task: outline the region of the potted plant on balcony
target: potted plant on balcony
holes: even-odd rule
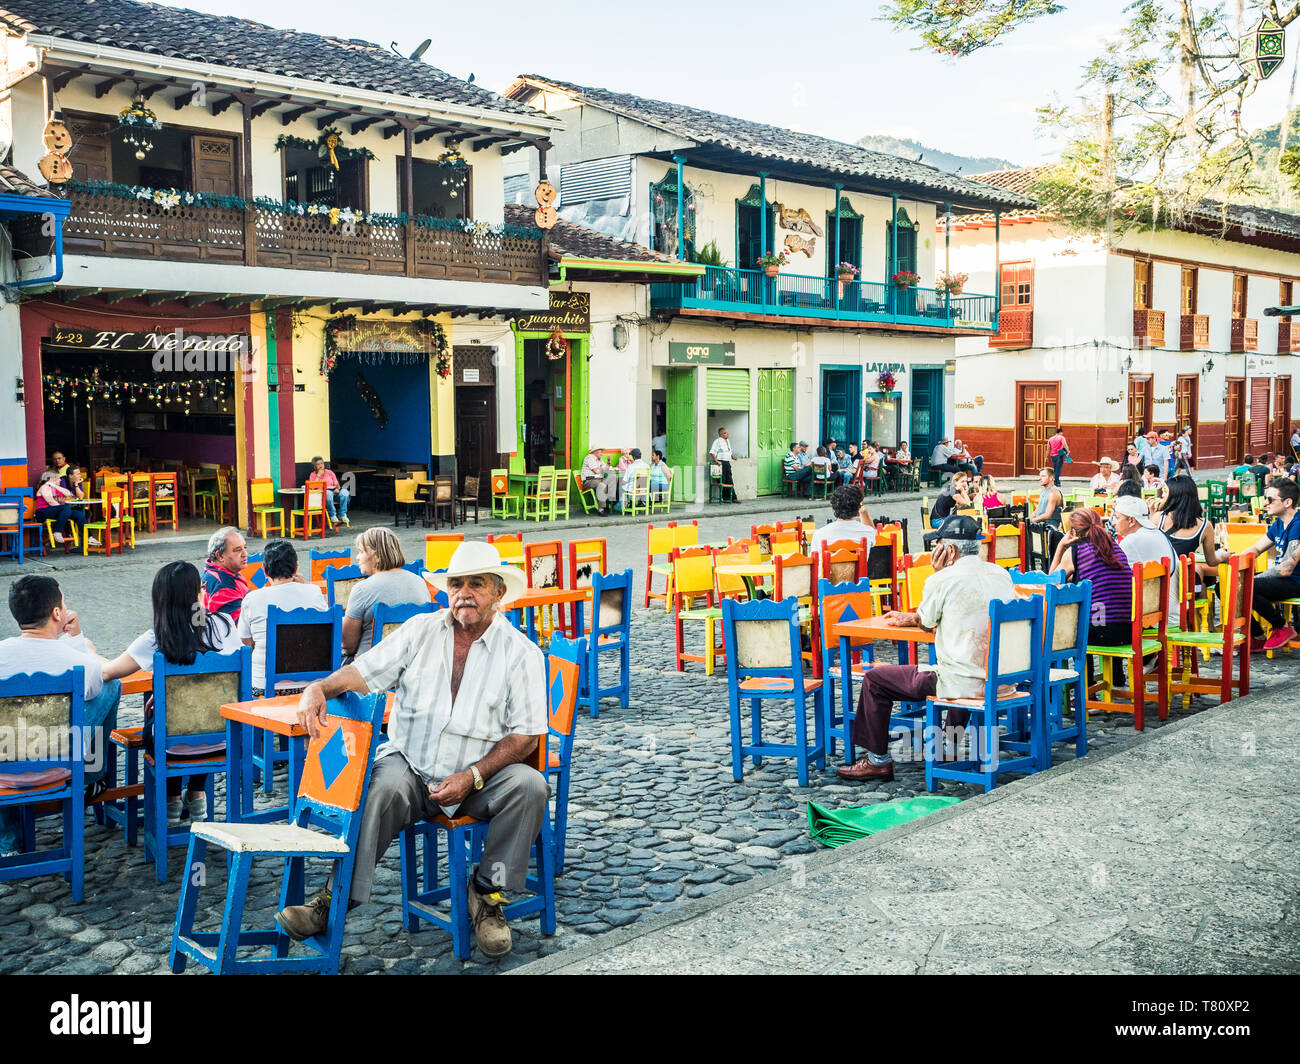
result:
[[[763,268],[767,276],[774,277],[778,275],[780,267],[787,263],[787,253],[783,250],[779,252],[763,254],[756,261],[759,266]]]
[[[959,272],[955,273],[942,272],[937,279],[937,286],[940,291],[945,292],[951,296],[957,296],[961,294],[965,284],[969,279],[968,274]]]
[[[858,274],[858,268],[848,261],[843,261],[836,264],[836,273],[838,281],[842,283],[848,283],[853,281]]]
[[[919,274],[910,270],[899,270],[892,276],[892,280],[896,287],[903,289],[915,287],[919,284],[920,278]]]

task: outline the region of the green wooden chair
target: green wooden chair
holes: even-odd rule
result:
[[[1214,523],[1226,521],[1228,508],[1227,501],[1227,485],[1225,481],[1210,480],[1205,483],[1208,490],[1209,510],[1209,519]]]
[[[916,458],[900,475],[900,489],[904,491],[921,491],[921,458]]]
[[[810,498],[818,498],[827,499],[832,481],[828,466],[816,466],[810,482]],[[822,473],[817,470],[828,470]]]
[[[632,489],[627,498],[627,505],[624,512],[630,515],[650,515],[650,472],[648,468],[633,470],[633,478]]]
[[[570,515],[569,509],[570,503],[569,470],[554,470],[551,510],[552,520],[562,517],[567,520]]]
[[[556,474],[554,466],[540,466],[532,493],[524,496],[524,520],[533,519],[538,521],[554,519],[554,503]]]
[[[585,513],[590,514],[599,508],[594,489],[588,489],[583,487],[580,470],[573,470],[572,475],[575,489]]]
[[[670,467],[666,467],[668,482],[667,488],[658,490],[651,493],[650,502],[650,513],[670,513],[672,493],[672,481],[674,470]]]

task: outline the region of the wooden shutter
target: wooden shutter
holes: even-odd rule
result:
[[[1245,275],[1236,274],[1233,278],[1232,317],[1240,318],[1245,316],[1247,297],[1247,279]]]
[[[1181,299],[1182,315],[1194,315],[1197,310],[1197,270],[1193,267],[1182,267]]]
[[[1152,264],[1150,260],[1135,260],[1134,289],[1134,310],[1147,310],[1151,309]]]
[[[71,135],[73,144],[68,156],[74,167],[75,179],[79,181],[110,181],[112,177],[111,156],[111,134],[113,126],[109,121],[95,117],[83,117],[67,115],[65,121]]]
[[[239,161],[238,141],[232,137],[194,134],[191,142],[192,191],[220,195],[239,195]]]
[[[722,369],[710,367],[706,371],[706,407],[710,409],[739,410],[748,411],[750,407],[749,371],[745,369]]]
[[[1268,447],[1269,429],[1270,425],[1269,416],[1270,378],[1252,378],[1250,384],[1249,441],[1251,452],[1257,456]]]

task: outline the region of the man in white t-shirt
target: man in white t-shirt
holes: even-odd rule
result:
[[[728,430],[724,427],[719,427],[717,437],[709,450],[711,461],[719,463],[721,467],[721,485],[730,491],[730,499],[728,500],[726,490],[720,491],[720,500],[725,501],[738,502],[735,491],[731,470],[732,454]]]
[[[1162,561],[1170,575],[1168,594],[1168,612],[1170,627],[1176,626],[1179,618],[1179,576],[1178,559],[1167,537],[1150,518],[1147,500],[1133,496],[1121,496],[1115,500],[1113,521],[1120,545],[1129,564]]]
[[[269,541],[264,549],[263,571],[267,579],[264,587],[251,591],[244,597],[240,614],[238,632],[244,644],[253,647],[251,681],[255,697],[262,697],[266,684],[266,635],[268,610],[271,605],[286,610],[303,609],[326,610],[327,604],[324,593],[318,586],[298,580],[298,561],[295,549],[286,539]],[[291,683],[277,684],[278,692],[295,691],[302,685]]]
[[[0,682],[21,674],[44,673],[57,676],[80,666],[84,671],[84,720],[88,737],[83,748],[86,765],[84,783],[89,797],[106,784],[104,754],[108,736],[115,727],[121,690],[120,680],[103,681],[103,662],[81,630],[76,612],[68,609],[56,579],[45,575],[25,575],[14,581],[9,590],[8,607],[22,634],[0,641]],[[0,856],[18,852],[21,838],[20,814],[14,809],[0,809]]]
[[[862,490],[849,484],[836,489],[832,494],[830,501],[835,520],[816,530],[811,541],[811,551],[815,554],[820,552],[823,545],[843,540],[859,541],[865,538],[869,549],[875,545],[877,534],[864,504]]]

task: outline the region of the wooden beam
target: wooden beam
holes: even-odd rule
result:
[[[205,294],[193,295],[187,294],[184,300],[187,306],[193,308],[215,301],[217,297],[210,294]]]
[[[107,95],[114,87],[123,82],[131,79],[132,72],[128,71],[121,75],[111,77],[104,81],[97,84],[94,91],[96,99],[100,99]]]
[[[173,101],[174,109],[178,111],[189,105],[201,90],[196,88],[178,95]]]
[[[169,82],[154,82],[137,89],[137,94],[140,95],[143,99],[148,100],[155,94],[168,86]]]
[[[316,120],[317,129],[323,131],[339,119],[346,117],[350,113],[347,111],[333,111],[328,113]]]
[[[386,127],[381,131],[384,139],[388,139],[397,135],[403,131],[403,124],[397,123],[390,126]]]
[[[103,289],[97,288],[57,288],[55,292],[56,297],[63,301],[69,302],[96,295],[101,293]]]
[[[60,91],[78,77],[85,73],[89,68],[89,64],[83,64],[73,68],[61,69],[59,73],[52,78],[52,88],[55,93]]]
[[[165,302],[171,301],[177,298],[177,294],[172,292],[153,292],[145,296],[145,302],[151,306],[155,306]]]
[[[234,105],[237,101],[237,97],[233,94],[223,99],[215,102],[211,105],[210,112],[214,117],[219,115]]]
[[[460,126],[449,126],[447,127],[433,127],[421,130],[414,134],[414,139],[416,144],[423,143],[445,134],[453,134],[461,132]]]
[[[315,106],[311,105],[293,109],[282,114],[281,116],[282,125],[287,126],[313,111],[319,109]]]
[[[228,309],[236,309],[245,305],[250,305],[263,297],[256,295],[242,295],[240,296],[234,296],[216,297]]]
[[[262,309],[266,311],[273,310],[286,305],[296,305],[300,302],[299,297],[288,297],[284,298],[264,299],[262,302]]]
[[[476,151],[491,145],[507,141],[512,138],[504,136],[497,136],[495,137],[486,137],[473,141],[470,145],[470,151]]]
[[[524,141],[511,143],[506,145],[498,151],[503,156],[519,151],[523,148],[531,146],[530,142]]]
[[[269,111],[288,99],[288,97],[278,97],[280,98],[265,99],[255,105],[252,110],[251,117],[256,118]]]
[[[131,298],[139,298],[148,294],[147,290],[126,289],[114,291],[105,297],[107,303],[112,304],[116,304]]]
[[[355,135],[380,122],[386,120],[386,116],[367,116],[351,122],[350,132]]]

